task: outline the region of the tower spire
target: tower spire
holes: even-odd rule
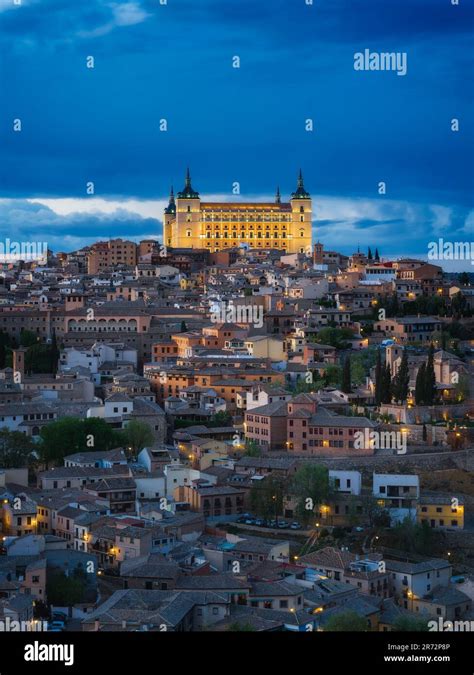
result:
[[[190,199],[199,198],[199,193],[193,189],[191,182],[191,178],[189,166],[186,171],[185,185],[182,191],[178,192],[177,197],[180,198]]]
[[[298,178],[296,191],[291,194],[292,199],[309,199],[310,195],[309,194],[304,187],[303,175],[300,167]]]
[[[276,197],[276,203],[279,204],[281,203],[281,199],[280,190],[279,186],[277,186]]]
[[[167,214],[172,214],[176,213],[176,209],[173,186],[171,186],[171,187],[168,206],[166,207],[165,212]]]

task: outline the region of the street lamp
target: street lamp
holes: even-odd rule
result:
[[[295,609],[294,608],[290,608],[290,613],[294,614],[295,616],[296,622],[299,627],[300,623]]]

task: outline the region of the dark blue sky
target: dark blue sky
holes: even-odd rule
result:
[[[53,248],[71,248],[101,237],[120,235],[135,238],[159,233],[162,204],[172,183],[180,189],[187,164],[191,167],[194,186],[202,193],[232,199],[232,182],[239,181],[244,198],[271,196],[279,183],[284,197],[293,189],[300,165],[315,202],[315,235],[330,247],[351,252],[357,245],[378,244],[384,254],[425,254],[428,242],[441,236],[461,241],[472,239],[473,152],[472,57],[473,2],[464,0],[454,7],[449,0],[315,0],[311,7],[302,0],[169,0],[166,6],[155,0],[124,2],[60,0],[23,0],[22,6],[12,6],[13,0],[0,0],[1,79],[0,150],[0,227],[4,238],[47,240]],[[407,52],[408,73],[354,71],[354,53],[365,50]],[[97,201],[85,195],[86,182],[94,181]],[[452,133],[450,125],[453,117],[460,119],[460,132]],[[387,183],[387,194],[381,197],[377,191],[379,180]],[[14,118],[22,119],[22,132],[11,131]],[[305,119],[314,119],[314,132],[305,132]],[[159,119],[167,118],[168,132],[159,132]],[[86,68],[87,55],[95,58],[95,69]],[[232,68],[233,56],[241,57],[241,69]]]

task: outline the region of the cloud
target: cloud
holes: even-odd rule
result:
[[[45,241],[52,250],[74,250],[98,240],[120,237],[136,241],[146,238],[157,238],[161,233],[161,225],[157,218],[147,214],[162,214],[164,202],[156,202],[156,212],[149,203],[141,208],[137,205],[137,211],[130,210],[130,204],[125,202],[121,204],[115,203],[89,203],[85,200],[58,200],[58,205],[53,204],[55,200],[47,200],[47,204],[37,200],[16,200],[0,199],[0,220],[4,225],[4,231],[12,241]]]
[[[79,31],[78,36],[82,38],[91,38],[104,36],[118,27],[132,26],[143,22],[151,15],[147,12],[136,2],[127,2],[123,3],[110,3],[108,6],[112,12],[112,16],[111,20],[91,30]]]
[[[378,247],[381,254],[386,256],[405,255],[426,255],[429,242],[441,237],[455,241],[465,241],[474,220],[474,211],[453,206],[407,202],[381,199],[355,199],[318,195],[313,196],[313,241],[321,240],[327,249],[334,249],[346,254],[354,252],[357,248]],[[73,250],[101,239],[120,237],[135,240],[161,237],[162,229],[161,217],[168,199],[148,200],[121,200],[61,198],[21,200],[0,199],[0,219],[10,239],[17,241],[46,241],[53,250]],[[234,197],[222,194],[202,194],[203,201],[239,201]],[[262,194],[241,196],[239,200],[272,201],[273,195]]]

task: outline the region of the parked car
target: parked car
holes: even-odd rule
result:
[[[256,519],[254,523],[256,526],[263,527],[265,521],[262,519]]]
[[[451,577],[451,581],[452,583],[461,584],[465,582],[465,577],[461,575],[456,575],[458,576],[453,576]]]
[[[54,620],[48,626],[49,630],[62,631],[64,631],[66,627],[65,622],[61,620]]]
[[[52,613],[52,620],[58,620],[66,622],[68,618],[67,614],[58,610],[54,610]]]
[[[287,529],[289,526],[287,522],[283,520],[280,520],[278,523],[278,528],[281,529]]]
[[[277,526],[277,521],[275,520],[272,520],[268,521],[268,526],[272,528],[278,527]]]
[[[299,523],[295,521],[290,524],[290,529],[295,530],[300,530],[302,529],[302,525]]]

